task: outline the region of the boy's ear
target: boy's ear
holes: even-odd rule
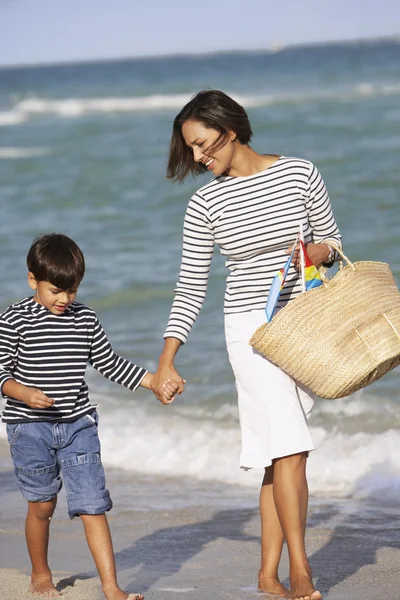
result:
[[[28,283],[30,287],[32,290],[36,290],[37,288],[37,282],[32,272],[29,271],[28,274]]]

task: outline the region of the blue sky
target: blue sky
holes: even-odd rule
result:
[[[230,0],[203,0],[199,1],[189,0],[0,0],[0,64],[16,64],[39,63],[194,52],[204,52],[233,49],[259,49],[279,45],[320,41],[400,35],[400,0]]]

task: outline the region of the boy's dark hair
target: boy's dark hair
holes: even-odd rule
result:
[[[182,182],[189,172],[196,175],[206,172],[207,168],[204,164],[195,162],[191,150],[187,147],[182,134],[182,125],[189,120],[198,121],[208,128],[215,129],[220,135],[213,146],[212,151],[222,148],[229,138],[229,132],[236,132],[236,138],[242,144],[248,144],[252,136],[251,126],[246,112],[241,105],[221,91],[215,90],[206,90],[198,92],[183,108],[174,120],[169,152],[169,156],[166,177]]]
[[[27,263],[28,269],[34,276],[37,281],[47,281],[62,290],[69,290],[77,288],[83,278],[85,271],[85,263],[83,253],[75,242],[65,235],[56,233],[39,235],[33,242],[27,256]]]

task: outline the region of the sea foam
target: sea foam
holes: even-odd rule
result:
[[[152,111],[165,111],[178,110],[191,99],[192,93],[185,94],[160,94],[144,96],[79,98],[50,99],[39,97],[29,97],[16,102],[12,110],[0,112],[0,126],[20,124],[35,116],[52,115],[62,118],[75,118],[94,113],[107,114],[130,113]],[[334,88],[301,92],[297,91],[285,93],[267,94],[253,94],[243,95],[228,91],[234,98],[246,108],[256,108],[274,105],[299,104],[311,102],[338,101],[344,101],[358,98],[375,96],[396,95],[400,94],[400,85],[378,84],[365,82],[361,82],[348,87]]]

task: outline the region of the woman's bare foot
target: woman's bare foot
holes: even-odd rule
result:
[[[258,578],[258,587],[259,591],[270,594],[276,596],[280,598],[289,598],[289,590],[281,583],[277,577],[263,576],[260,570]]]
[[[322,595],[319,590],[316,590],[313,584],[311,573],[306,572],[302,574],[292,578],[292,576],[290,577],[291,585],[291,589],[289,597],[293,600],[322,600]]]
[[[45,577],[33,578],[32,576],[30,587],[29,589],[31,594],[38,597],[49,598],[61,598],[62,596],[55,587],[53,583],[51,578]]]
[[[106,600],[144,600],[144,596],[141,594],[129,593],[125,592],[118,587],[113,586],[111,587],[103,586],[103,592]]]

